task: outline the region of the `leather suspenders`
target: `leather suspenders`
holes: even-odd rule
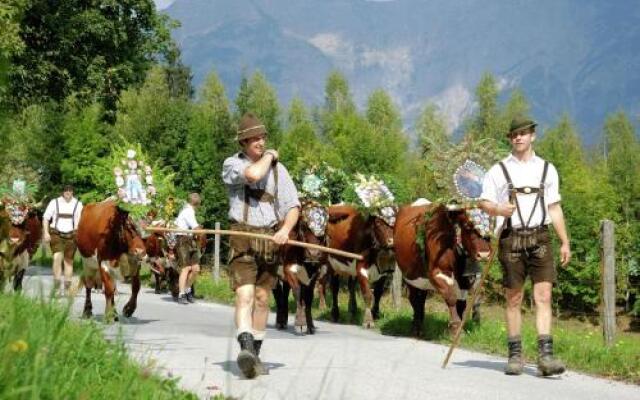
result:
[[[544,197],[545,182],[548,170],[549,163],[545,159],[541,181],[539,187],[515,187],[508,172],[504,164],[501,160],[499,164],[507,181],[509,193],[510,202],[515,202],[518,215],[523,225],[521,229],[528,230],[537,205],[539,200],[542,210],[542,218],[539,226],[543,226],[546,219],[546,207]],[[517,195],[518,194],[536,194],[536,197],[528,219],[526,222],[523,218]],[[511,230],[512,226],[511,217],[507,219],[507,228]]]
[[[248,185],[244,185],[244,198],[243,223],[247,225],[248,219],[248,214],[250,203],[250,199],[252,198],[260,202],[265,202],[273,204],[275,216],[279,220],[278,186],[278,177],[277,164],[270,167],[270,172],[273,173],[274,181],[274,193],[273,195],[262,189],[253,189]]]
[[[62,218],[67,219],[71,219],[72,221],[72,231],[74,231],[76,226],[75,225],[75,212],[76,212],[79,201],[80,200],[76,200],[73,210],[71,214],[65,213],[60,213],[59,210],[59,205],[58,198],[55,199],[56,209],[56,215],[54,223],[54,229],[58,230],[57,224],[59,219]],[[69,232],[64,232],[67,233]]]

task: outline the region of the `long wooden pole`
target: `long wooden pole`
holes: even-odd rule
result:
[[[240,236],[259,239],[269,240],[273,241],[273,236],[269,235],[242,231],[212,229],[199,229],[189,230],[173,228],[152,227],[148,227],[144,229],[151,232],[170,232],[181,233],[217,235]],[[353,253],[314,244],[288,239],[287,244],[289,245],[312,249],[318,250],[335,255],[359,260],[363,260],[363,256],[359,254]]]
[[[452,343],[444,360],[442,366],[443,370],[446,367],[455,348],[458,346],[462,330],[469,314],[469,311],[475,303],[478,295],[482,289],[491,265],[498,250],[496,245],[490,258],[483,268],[478,285],[474,289],[470,299],[467,304],[462,316],[462,320],[455,333]]]

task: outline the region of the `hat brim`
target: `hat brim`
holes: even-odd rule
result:
[[[244,132],[238,133],[236,137],[236,141],[240,143],[241,142],[245,140],[267,134],[266,128],[265,127],[261,125],[256,127],[252,129],[245,130]]]
[[[509,136],[514,133],[527,129],[531,128],[535,128],[537,125],[537,123],[533,122],[534,123],[527,124],[517,128],[509,131],[507,134],[507,136]]]

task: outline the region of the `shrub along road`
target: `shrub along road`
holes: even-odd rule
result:
[[[168,375],[181,377],[180,385],[205,397],[222,393],[235,398],[252,399],[414,399],[437,398],[442,400],[466,398],[481,399],[574,399],[578,400],[614,398],[620,400],[640,399],[640,387],[592,377],[570,371],[559,378],[538,378],[534,365],[528,365],[523,376],[511,377],[503,375],[504,359],[465,350],[456,350],[448,368],[443,370],[440,365],[447,350],[445,346],[411,339],[385,336],[353,326],[318,322],[316,336],[302,336],[292,330],[280,332],[273,329],[274,315],[270,318],[268,334],[262,350],[263,360],[270,369],[270,374],[251,381],[242,378],[234,362],[238,347],[234,337],[233,310],[230,306],[201,302],[187,306],[174,303],[168,295],[155,295],[152,289],[142,287],[138,302],[138,309],[133,317],[106,327],[106,335],[114,338],[120,331],[135,357],[146,360],[153,359],[160,371]],[[40,273],[40,269],[30,268],[24,284],[29,293],[38,293],[41,287],[48,288],[51,284],[51,277]],[[101,320],[104,309],[104,295],[93,293],[94,319]],[[119,283],[117,301],[119,311],[128,299],[131,287]],[[85,299],[82,290],[74,299],[74,314],[80,316]]]

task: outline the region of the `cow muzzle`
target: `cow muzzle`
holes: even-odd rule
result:
[[[478,251],[476,255],[476,259],[480,261],[486,261],[489,259],[491,252],[492,251]]]

